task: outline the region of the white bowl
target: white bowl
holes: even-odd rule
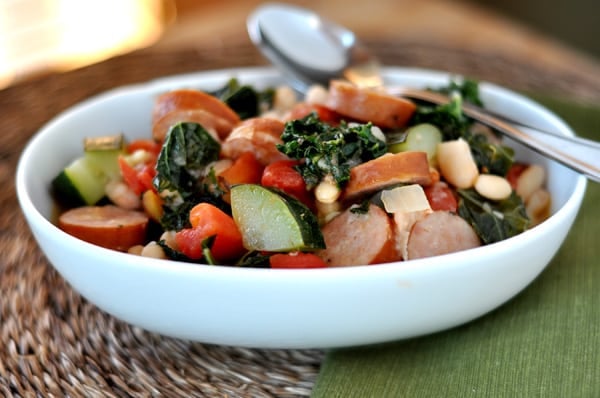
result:
[[[378,343],[436,332],[470,321],[498,307],[524,289],[548,264],[564,240],[580,207],[586,185],[585,178],[516,144],[518,159],[542,163],[550,175],[547,185],[553,200],[553,214],[547,221],[511,239],[471,250],[432,258],[370,266],[301,270],[241,269],[223,266],[205,266],[139,257],[101,248],[69,236],[52,223],[53,203],[49,193],[50,181],[68,162],[81,154],[83,137],[123,132],[129,138],[150,137],[151,109],[155,96],[169,89],[184,87],[215,89],[234,76],[245,82],[264,87],[280,83],[281,76],[271,68],[225,70],[177,76],[113,90],[85,101],[61,114],[41,129],[31,140],[23,153],[18,166],[16,185],[20,204],[32,231],[45,255],[62,276],[85,298],[113,316],[144,329],[165,335],[207,343],[266,348],[322,348]],[[481,84],[482,97],[488,107],[533,125],[567,135],[574,134],[559,118],[539,105],[511,91],[489,84]],[[385,68],[386,82],[420,87],[446,84],[451,77],[445,73],[413,69]]]

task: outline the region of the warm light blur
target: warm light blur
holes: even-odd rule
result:
[[[149,45],[156,41],[162,33],[164,21],[165,0],[0,0],[0,89],[15,81],[37,73],[53,70],[66,70],[86,65],[119,54]]]

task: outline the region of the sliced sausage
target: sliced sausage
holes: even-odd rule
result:
[[[201,109],[196,109],[192,110],[175,110],[165,115],[152,124],[152,135],[155,141],[160,142],[164,141],[165,137],[172,126],[181,122],[191,122],[200,124],[205,129],[219,142],[230,134],[235,125],[224,119]]]
[[[281,136],[285,126],[284,122],[274,118],[260,117],[245,120],[234,129],[223,143],[221,150],[223,155],[230,158],[236,158],[246,152],[252,152],[260,163],[264,166],[275,161],[288,159],[287,156],[280,152],[275,146],[282,143]]]
[[[388,215],[378,206],[371,204],[366,213],[354,213],[349,208],[331,220],[322,228],[326,249],[322,250],[317,253],[328,265],[333,267],[342,266],[372,264],[394,261],[399,258],[395,248],[391,221]]]
[[[389,186],[401,183],[416,183],[422,185],[429,185],[431,182],[431,175],[426,152],[409,152],[401,152],[394,154],[388,154],[353,167],[350,171],[350,178],[344,190],[344,198],[351,200],[361,196],[375,192]]]
[[[212,115],[226,123],[233,126],[240,122],[238,114],[222,101],[215,97],[202,91],[189,89],[180,89],[167,92],[159,95],[155,101],[152,113],[152,119],[153,125],[155,124],[166,115],[175,111],[179,111],[202,110]],[[221,131],[217,129],[222,139],[231,129],[227,131]],[[163,139],[166,132],[166,130],[163,134]]]
[[[149,219],[143,212],[128,210],[111,205],[104,206],[86,206],[72,209],[65,212],[59,217],[58,224],[61,229],[67,233],[85,241],[110,249],[125,251],[135,245],[143,244],[146,238],[147,227]]]
[[[353,119],[364,122],[371,122],[375,125],[381,128],[397,128],[405,126],[408,121],[412,116],[416,109],[416,105],[409,100],[371,89],[361,88],[345,81],[335,80],[330,83],[328,98],[326,102],[326,106],[340,114]]]
[[[412,228],[408,241],[407,251],[408,259],[412,259],[428,257],[450,253],[477,247],[481,245],[481,241],[472,227],[463,219],[457,215],[446,211],[435,211],[416,222]]]

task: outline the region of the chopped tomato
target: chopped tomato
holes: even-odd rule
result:
[[[306,187],[306,184],[301,174],[293,167],[300,163],[294,160],[280,160],[272,163],[266,166],[262,174],[261,183],[263,186],[276,188],[294,197],[309,207],[313,206],[312,200]]]
[[[252,152],[246,152],[237,158],[231,166],[222,172],[219,176],[222,177],[229,186],[242,183],[252,183],[256,184],[260,183],[263,170],[263,166]]]
[[[137,167],[132,167],[123,156],[120,156],[118,160],[121,173],[124,180],[129,187],[138,195],[139,195],[148,190],[154,190],[153,182],[156,172],[153,163],[142,164]]]
[[[452,190],[446,183],[442,182],[438,182],[424,188],[424,191],[432,209],[435,211],[440,210],[445,211],[456,212],[458,207],[457,200]]]
[[[291,253],[283,254],[281,253],[272,255],[269,260],[271,268],[291,269],[298,268],[324,268],[328,266],[325,261],[315,254],[311,253],[293,252]]]
[[[337,125],[340,123],[341,117],[338,113],[322,105],[316,104],[311,104],[302,102],[295,105],[290,111],[289,120],[293,120],[302,118],[308,115],[313,112],[316,112],[320,120],[326,123],[333,125]]]
[[[192,228],[184,229],[176,233],[175,238],[176,244],[180,251],[188,257],[194,259],[198,259],[202,258],[202,243],[212,236],[216,236],[211,249],[212,255],[218,260],[222,261],[236,259],[245,253],[245,249],[243,245],[242,236],[232,217],[213,205],[208,203],[200,203],[190,210],[190,221]]]

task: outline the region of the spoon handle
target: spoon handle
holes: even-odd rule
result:
[[[469,104],[462,104],[463,111],[466,115],[491,128],[550,158],[555,160],[595,181],[600,183],[600,143],[577,137],[571,137],[544,131],[509,120],[502,116],[493,114],[486,110]],[[447,96],[430,91],[405,88],[390,88],[390,93],[411,99],[425,101],[437,104],[444,104],[450,101]]]

